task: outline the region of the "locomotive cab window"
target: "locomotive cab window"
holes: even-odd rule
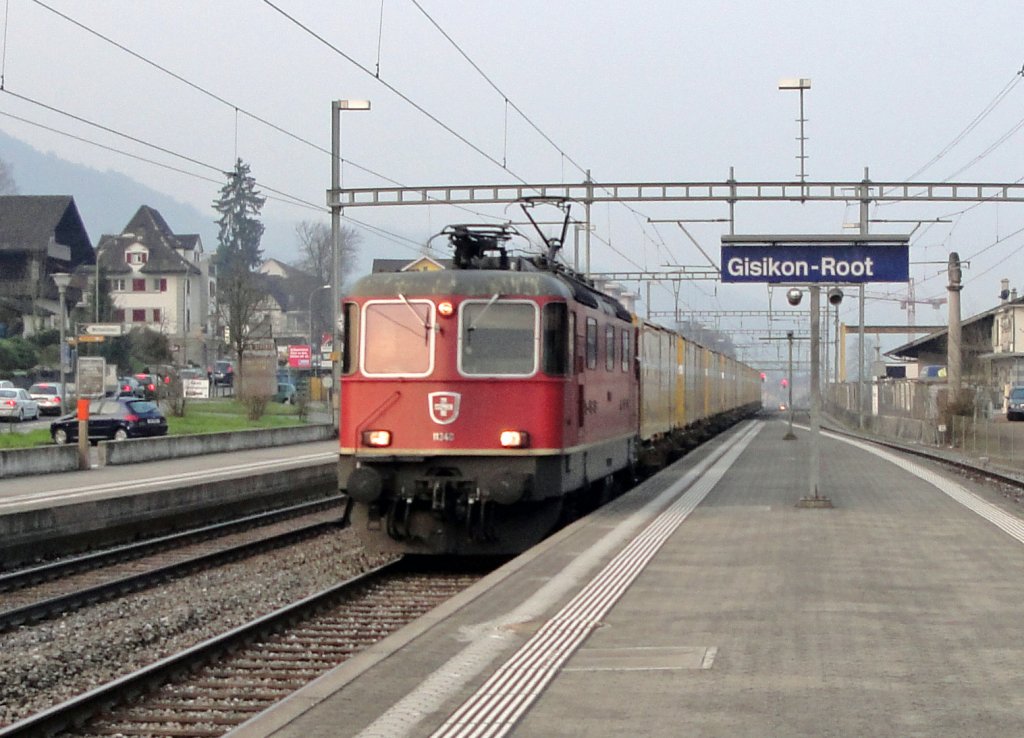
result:
[[[460,308],[459,351],[459,370],[467,375],[531,375],[537,370],[537,310],[535,304],[527,301],[499,301],[496,295],[489,300],[463,302]]]
[[[428,376],[432,370],[434,335],[434,322],[433,305],[430,301],[401,299],[394,301],[376,301],[365,303],[362,319],[362,371],[369,376]]]

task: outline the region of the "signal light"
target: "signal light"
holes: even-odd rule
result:
[[[391,432],[387,430],[370,430],[362,432],[362,440],[364,445],[375,447],[388,447],[391,443]]]
[[[781,380],[781,384],[782,388],[787,388],[789,384],[788,379],[784,378]]]
[[[760,378],[762,382],[765,382],[767,377],[766,372],[761,372],[760,374]]]

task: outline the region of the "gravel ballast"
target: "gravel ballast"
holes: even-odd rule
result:
[[[306,541],[69,614],[65,617],[28,626],[0,635],[0,727],[11,724],[153,662],[385,563],[389,557],[365,553],[348,530],[337,530]]]

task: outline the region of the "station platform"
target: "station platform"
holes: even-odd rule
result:
[[[34,475],[0,480],[0,570],[51,554],[65,554],[80,541],[92,544],[114,543],[136,536],[138,531],[174,524],[199,523],[215,519],[219,511],[246,512],[294,501],[296,491],[336,494],[337,441],[328,441],[246,450],[68,472]]]
[[[820,493],[832,500],[832,509],[797,507],[808,486],[808,434],[786,442],[784,422],[751,421],[740,424],[587,518],[565,529],[447,603],[230,733],[233,738],[263,737],[414,736],[1024,736],[1024,638],[1020,637],[1024,610],[1024,523],[1017,505],[993,490],[918,459],[909,460],[860,442],[823,435]]]

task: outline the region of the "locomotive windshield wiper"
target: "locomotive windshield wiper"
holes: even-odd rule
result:
[[[480,312],[474,319],[467,329],[467,334],[469,334],[476,329],[478,323],[499,297],[499,293],[495,293],[486,304]]]
[[[402,293],[398,293],[399,299],[412,311],[416,318],[422,325],[424,329],[424,336],[425,342],[429,340],[430,326],[427,320],[421,316]]]

